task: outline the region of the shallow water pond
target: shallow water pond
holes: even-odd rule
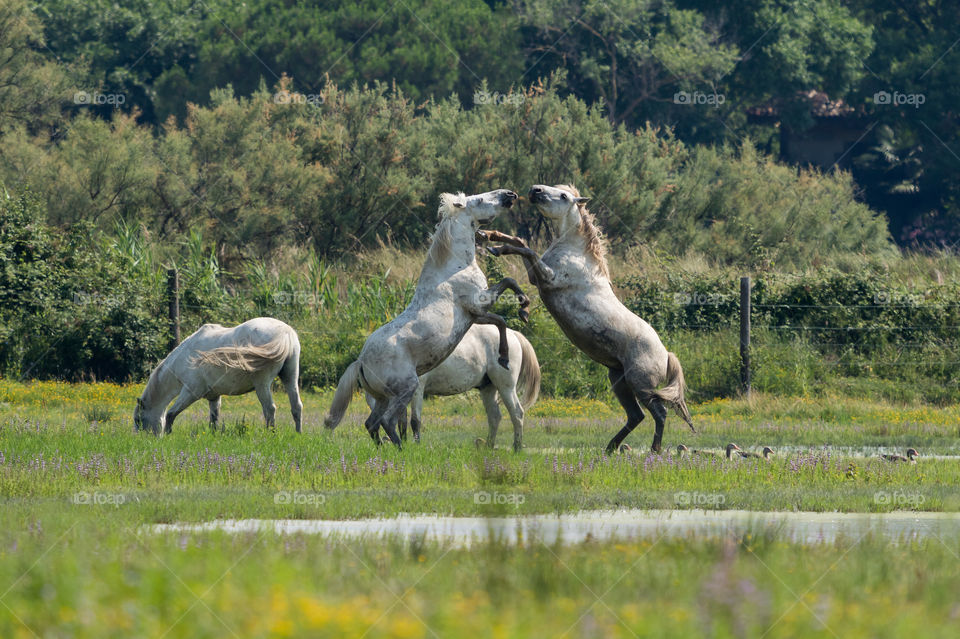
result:
[[[395,518],[347,520],[270,520],[262,519],[220,520],[197,524],[161,524],[151,527],[155,533],[224,531],[230,533],[271,532],[279,534],[312,534],[345,538],[388,536],[420,538],[463,546],[496,538],[508,543],[540,541],[551,546],[557,542],[575,544],[589,539],[602,541],[668,537],[709,537],[776,532],[778,537],[805,543],[830,542],[841,536],[859,538],[869,533],[896,541],[933,537],[943,538],[960,535],[960,513],[897,512],[878,514],[846,513],[794,513],[733,510],[641,510],[591,511],[562,515],[508,516],[494,517],[457,517],[426,515],[402,515]]]

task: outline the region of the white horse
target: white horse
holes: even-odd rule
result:
[[[491,222],[502,211],[511,207],[518,196],[511,191],[501,189],[476,195],[442,194],[439,208],[440,220],[410,304],[395,318],[372,333],[366,341],[358,359],[347,368],[339,381],[330,410],[325,419],[326,428],[333,429],[339,424],[359,382],[362,388],[374,398],[375,404],[366,422],[367,433],[380,444],[379,429],[383,427],[392,442],[400,448],[401,444],[395,425],[399,420],[406,421],[406,410],[417,389],[419,376],[433,369],[447,358],[473,324],[493,324],[499,331],[498,363],[508,368],[508,344],[504,319],[488,310],[507,287],[516,292],[521,300],[521,318],[525,317],[528,301],[514,280],[507,278],[488,290],[486,278],[476,261],[475,247],[476,233],[480,225]]]
[[[640,404],[644,405],[653,416],[656,424],[652,450],[660,453],[667,412],[663,404],[671,405],[696,433],[684,399],[685,387],[683,372],[676,355],[666,350],[654,329],[624,306],[613,291],[605,258],[605,242],[585,204],[589,199],[581,197],[575,187],[533,185],[528,199],[558,226],[558,237],[541,257],[518,238],[504,238],[494,234],[494,239],[506,239],[508,245],[487,249],[494,255],[514,254],[523,256],[531,283],[538,287],[543,302],[567,337],[590,358],[606,366],[613,391],[627,414],[627,423],[608,443],[606,450],[611,454],[644,417]]]
[[[514,450],[521,450],[525,411],[535,403],[539,394],[541,375],[538,359],[532,346],[522,333],[508,328],[509,368],[505,369],[497,362],[499,338],[498,329],[488,325],[473,325],[450,356],[434,369],[420,376],[418,386],[412,400],[410,424],[415,441],[420,441],[424,396],[449,396],[461,394],[473,389],[479,389],[488,420],[487,446],[493,449],[502,415],[497,397],[504,403],[514,428]],[[406,422],[400,422],[399,427],[401,439],[406,439]],[[373,397],[367,394],[367,402],[373,409]]]
[[[222,395],[239,395],[255,390],[260,401],[267,426],[274,427],[276,410],[271,391],[272,380],[279,375],[287,393],[297,432],[301,432],[302,405],[298,388],[300,345],[296,331],[286,324],[273,318],[262,317],[250,320],[232,328],[206,323],[176,347],[152,372],[134,411],[135,430],[148,429],[159,435],[162,425],[164,433],[170,433],[174,419],[190,405],[202,398],[209,400],[211,428],[215,428],[219,419]],[[175,397],[173,407],[166,409]]]

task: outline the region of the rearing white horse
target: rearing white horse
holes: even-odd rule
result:
[[[231,328],[206,323],[176,347],[152,372],[135,408],[134,421],[136,430],[149,429],[155,434],[171,432],[173,420],[190,405],[202,398],[209,400],[211,428],[219,421],[221,395],[239,395],[255,390],[260,401],[267,426],[274,427],[276,407],[272,400],[271,382],[279,375],[287,393],[297,433],[301,431],[302,404],[298,388],[300,344],[295,329],[274,318],[260,317]],[[166,408],[176,398],[172,407]]]
[[[606,366],[613,391],[627,414],[627,424],[607,443],[607,453],[613,452],[644,417],[640,403],[649,410],[656,422],[652,450],[660,453],[668,404],[695,431],[684,399],[685,389],[684,375],[678,358],[666,349],[653,328],[623,305],[613,291],[604,254],[604,240],[585,204],[587,200],[574,187],[566,185],[551,186],[533,185],[528,198],[550,220],[557,224],[557,238],[543,255],[539,256],[519,239],[492,232],[492,238],[507,241],[509,245],[487,249],[494,255],[514,254],[523,256],[531,283],[537,286],[544,304],[568,338],[590,358]]]
[[[476,262],[475,239],[479,226],[493,221],[500,212],[511,207],[518,197],[514,192],[500,189],[476,195],[442,194],[439,208],[440,220],[410,304],[395,318],[372,333],[366,341],[358,359],[348,367],[339,381],[330,410],[325,419],[326,428],[333,429],[339,424],[359,382],[362,388],[374,398],[374,406],[365,424],[370,436],[379,444],[379,428],[383,428],[392,442],[400,448],[401,442],[395,426],[401,418],[405,423],[407,407],[417,389],[419,376],[435,368],[449,356],[473,324],[494,324],[500,332],[499,363],[508,369],[508,344],[505,320],[488,310],[505,289],[513,290],[521,301],[521,319],[529,302],[514,280],[507,278],[488,290],[486,277]]]

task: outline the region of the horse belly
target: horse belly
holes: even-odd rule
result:
[[[485,362],[479,361],[478,354],[471,349],[464,353],[458,346],[450,355],[434,368],[422,376],[425,395],[442,396],[456,395],[481,385],[486,367]]]
[[[244,371],[229,370],[219,377],[209,386],[209,390],[205,397],[207,399],[217,399],[215,398],[224,395],[231,396],[242,395],[250,392],[254,390],[255,386],[252,373]]]
[[[631,320],[620,313],[605,312],[601,304],[608,301],[591,299],[591,296],[573,295],[544,295],[542,299],[562,331],[575,346],[595,361],[609,367],[619,367],[623,355],[634,348],[632,336],[633,329]],[[630,313],[632,320],[640,319]]]

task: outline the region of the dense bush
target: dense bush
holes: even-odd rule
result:
[[[95,235],[87,225],[79,224],[62,233],[45,225],[42,208],[33,196],[27,193],[15,198],[2,191],[0,198],[0,367],[5,374],[29,378],[104,379],[122,380],[141,377],[163,352],[167,339],[166,324],[157,318],[161,299],[158,287],[146,285],[148,281],[136,267]]]
[[[851,348],[863,353],[871,353],[884,346],[955,341],[960,320],[960,286],[954,281],[921,290],[912,288],[879,269],[848,273],[826,268],[815,273],[797,274],[768,272],[757,275],[753,283],[751,320],[754,326],[776,331],[807,333],[810,342]],[[633,278],[618,283],[630,308],[657,327],[668,329],[726,330],[739,324],[739,281],[728,275],[702,275],[674,275],[664,282]]]
[[[591,207],[615,245],[646,245],[674,255],[704,254],[719,263],[790,268],[854,252],[875,256],[891,255],[894,250],[881,220],[857,200],[846,176],[791,170],[755,153],[749,143],[735,149],[688,149],[667,133],[648,128],[636,132],[611,125],[599,108],[560,95],[553,85],[534,87],[502,103],[490,102],[465,111],[455,99],[429,103],[419,109],[398,90],[381,85],[343,90],[328,84],[321,102],[311,102],[285,81],[273,93],[263,88],[249,98],[239,98],[226,90],[214,92],[211,106],[192,108],[183,127],[170,123],[161,136],[154,136],[121,114],[108,121],[79,116],[59,144],[38,146],[18,137],[0,166],[10,185],[30,183],[45,200],[51,220],[64,225],[84,219],[109,230],[118,218],[131,225],[140,224],[170,244],[200,229],[205,241],[215,243],[224,267],[235,268],[246,259],[265,260],[289,245],[306,244],[323,256],[335,256],[387,240],[402,246],[422,246],[434,226],[437,197],[444,191],[480,192],[504,186],[523,192],[533,183],[574,183],[593,199]],[[545,234],[534,211],[518,209],[498,222],[502,228]]]

